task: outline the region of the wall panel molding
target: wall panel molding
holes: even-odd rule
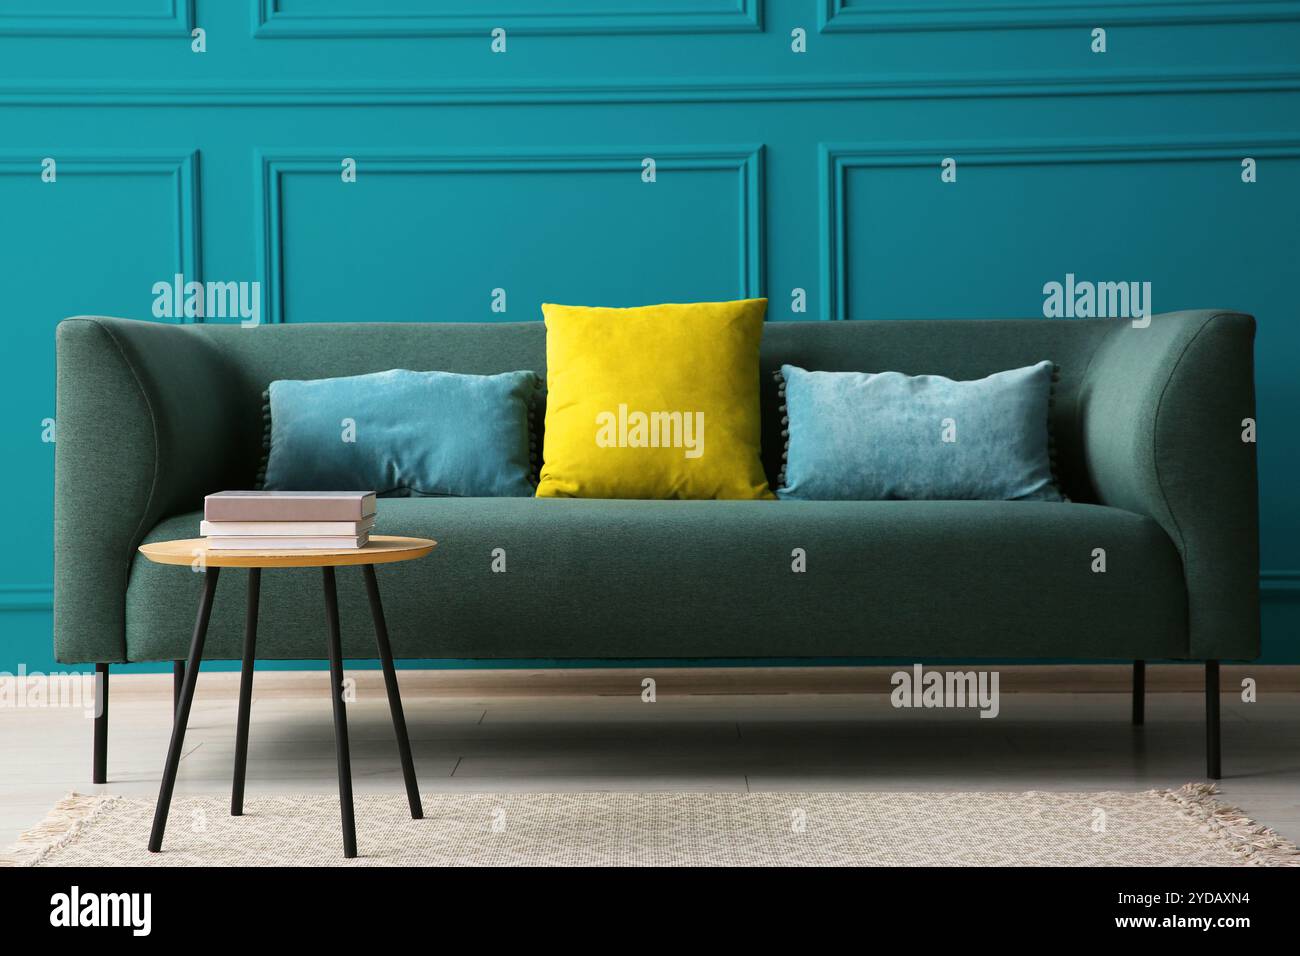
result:
[[[199,151],[170,154],[115,151],[111,153],[80,149],[62,149],[50,147],[42,150],[0,151],[0,175],[28,175],[35,179],[40,176],[42,157],[50,156],[57,161],[58,177],[105,176],[136,174],[154,174],[170,178],[174,191],[172,228],[175,245],[175,270],[183,274],[187,280],[201,281],[201,206],[198,183]]]
[[[418,13],[384,13],[382,2],[358,0],[353,11],[340,14],[293,14],[279,10],[277,0],[254,0],[253,36],[260,38],[322,38],[343,39],[401,37],[488,36],[493,28],[505,28],[508,34],[554,36],[586,34],[609,35],[659,33],[757,32],[762,30],[761,0],[698,0],[694,8],[658,11],[650,0],[611,0],[603,13],[566,5],[562,0],[551,0],[535,12],[494,15],[489,12],[460,13],[430,8]]]
[[[680,148],[647,147],[640,150],[557,152],[534,150],[500,150],[465,153],[418,153],[396,150],[313,149],[309,151],[265,149],[255,150],[256,184],[255,208],[259,210],[257,266],[263,294],[263,315],[272,323],[284,322],[282,177],[295,173],[338,176],[341,157],[352,156],[367,176],[397,173],[436,175],[442,173],[552,172],[586,174],[609,172],[639,176],[642,157],[654,156],[659,174],[698,170],[734,170],[737,174],[738,205],[737,236],[738,252],[737,275],[739,297],[761,296],[764,282],[763,146],[759,145]]]
[[[1249,23],[1300,19],[1300,3],[1295,0],[1146,0],[1132,3],[1115,0],[1099,3],[1072,2],[1046,3],[1036,0],[1001,0],[997,2],[971,2],[963,0],[820,0],[818,14],[821,33],[846,33],[898,31],[1105,27],[1116,25],[1168,25],[1236,22]]]
[[[146,37],[189,37],[195,23],[194,0],[157,0],[157,14],[138,14],[122,11],[114,12],[107,0],[101,0],[95,5],[102,8],[93,13],[60,13],[51,11],[38,13],[8,13],[0,10],[0,36],[137,38]]]
[[[53,595],[51,586],[28,586],[0,585],[0,613],[8,612],[53,611]]]
[[[0,85],[0,105],[79,106],[372,106],[511,105],[541,104],[839,101],[1077,96],[1300,91],[1300,71],[1280,70],[1249,73],[1227,72],[1174,75],[1153,73],[1098,76],[1043,75],[1014,77],[964,76],[927,76],[888,78],[834,77],[773,81],[769,78],[702,80],[671,82],[582,81],[560,84],[450,84],[416,87],[389,86],[366,89],[340,86],[258,88],[252,87],[195,88],[122,86],[24,88]]]
[[[1013,143],[837,144],[819,144],[820,256],[822,319],[848,320],[848,221],[844,185],[846,171],[857,168],[933,167],[937,187],[941,159],[951,155],[963,167],[1062,164],[1093,164],[1141,162],[1236,161],[1247,155],[1259,158],[1300,158],[1300,139],[1261,137],[1237,140],[1170,140],[1143,142],[1055,141]]]
[[[1300,594],[1300,570],[1282,569],[1264,569],[1260,575],[1261,598],[1266,599],[1273,596],[1292,595]]]
[[[1300,92],[1300,69],[1265,69],[1254,71],[1210,71],[1175,74],[1155,71],[1077,75],[1060,73],[1044,74],[863,76],[690,78],[676,81],[579,78],[572,81],[527,83],[448,83],[416,86],[384,84],[368,87],[349,85],[275,86],[179,86],[52,84],[25,86],[0,83],[0,105],[96,107],[103,106],[448,106],[615,103],[796,102],[979,99],[1216,93]]]
[[[170,230],[174,238],[173,272],[180,272],[189,280],[201,281],[201,234],[198,171],[198,151],[170,154],[152,152],[110,153],[78,149],[45,148],[41,150],[0,150],[0,176],[30,176],[35,182],[41,176],[41,158],[51,155],[58,163],[58,174],[61,182],[71,178],[142,174],[166,177],[172,185],[174,218]],[[0,582],[0,612],[52,611],[52,584],[12,584]],[[59,188],[57,182],[47,188]]]

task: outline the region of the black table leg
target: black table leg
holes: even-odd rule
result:
[[[331,679],[331,694],[335,727],[340,802],[345,858],[355,858],[357,853],[346,713],[343,697],[343,676],[339,620],[334,567],[322,567],[327,625],[327,639]]]
[[[220,568],[210,567],[204,571],[203,588],[186,668],[185,677],[176,711],[164,772],[157,803],[148,848],[150,852],[158,852],[161,848],[189,715],[199,671]]]
[[[247,604],[240,679],[234,773],[231,806],[231,816],[242,816],[245,784],[248,737],[260,591],[260,568],[250,568],[247,584]]]
[[[411,815],[413,819],[423,819],[423,812],[414,767],[409,739],[401,701],[385,619],[373,565],[364,565],[363,570],[390,710],[399,751]]]
[[[173,663],[173,719],[175,719],[175,714],[178,707],[185,674],[185,661],[176,659]]]

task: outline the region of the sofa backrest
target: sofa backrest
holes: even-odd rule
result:
[[[1116,320],[1053,320],[769,322],[764,333],[760,386],[764,424],[763,455],[770,481],[776,481],[783,446],[775,373],[784,362],[814,370],[895,371],[970,379],[1048,359],[1060,370],[1050,414],[1060,478],[1067,494],[1076,500],[1093,500],[1083,460],[1079,399],[1089,361]],[[515,323],[382,323],[273,325],[250,329],[221,325],[198,325],[189,327],[212,347],[213,358],[223,364],[222,377],[239,384],[223,391],[240,405],[230,420],[237,434],[234,446],[247,449],[246,457],[234,464],[236,474],[255,475],[262,448],[262,391],[275,379],[305,379],[357,374],[395,368],[487,374],[526,368],[546,375],[545,330],[541,322]]]

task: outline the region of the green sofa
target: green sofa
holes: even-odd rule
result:
[[[436,538],[441,544],[430,558],[379,569],[395,655],[407,658],[958,658],[1183,659],[1207,662],[1207,680],[1217,683],[1218,660],[1255,658],[1259,644],[1256,446],[1242,440],[1243,419],[1254,417],[1252,317],[1226,311],[1190,311],[1155,316],[1145,329],[1121,320],[873,321],[768,324],[761,352],[765,464],[774,479],[782,445],[773,371],[784,361],[812,369],[936,373],[964,380],[1050,358],[1060,368],[1051,413],[1059,478],[1070,503],[842,501],[647,501],[424,498],[381,500],[376,530]],[[186,653],[203,576],[145,562],[135,550],[144,541],[197,536],[202,498],[209,491],[253,486],[263,448],[262,392],[273,379],[348,375],[397,367],[483,373],[545,368],[545,329],[541,323],[185,325],[78,316],[58,326],[54,640],[58,660],[102,664],[121,662],[180,660]],[[319,574],[307,568],[264,575],[258,657],[317,660],[325,656]],[[204,656],[239,659],[246,575],[221,576]],[[360,573],[339,573],[344,656],[375,656]],[[1217,694],[1207,693],[1211,775],[1217,775]],[[791,572],[795,547],[807,553],[806,573]],[[1092,571],[1095,548],[1106,549],[1106,573]],[[490,567],[497,548],[506,551],[505,574]],[[1140,715],[1141,665],[1135,671],[1135,715]]]

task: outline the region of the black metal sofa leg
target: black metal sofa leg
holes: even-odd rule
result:
[[[1218,660],[1205,661],[1206,728],[1207,732],[1207,776],[1213,780],[1221,779],[1220,742],[1220,669]]]
[[[92,783],[97,784],[106,784],[106,761],[107,757],[109,689],[110,666],[108,662],[96,663],[95,684],[95,713],[93,729]]]
[[[1145,709],[1145,661],[1137,660],[1133,664],[1132,689],[1132,725],[1137,726],[1144,725]]]

